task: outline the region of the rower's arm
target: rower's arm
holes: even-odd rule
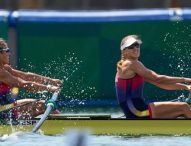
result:
[[[48,86],[41,84],[36,83],[31,81],[26,81],[18,77],[16,77],[9,73],[9,72],[5,70],[1,70],[0,73],[0,81],[10,86],[10,87],[14,87],[23,88],[31,92],[39,92],[46,91],[54,92],[59,89],[57,88],[59,87],[52,86]]]
[[[6,65],[6,69],[13,75],[27,81],[30,81],[42,84],[51,84],[56,86],[60,86],[62,83],[62,81],[57,79],[52,79],[48,77],[43,76],[33,73],[20,71],[12,68],[10,66]]]
[[[160,75],[153,71],[145,67],[142,63],[138,61],[134,61],[131,66],[131,70],[132,70],[136,73],[145,78],[145,80],[151,81],[152,83],[161,84],[171,84],[178,83],[191,82],[191,79],[187,78],[179,77],[173,77],[164,75]]]
[[[190,86],[185,84],[179,83],[175,83],[167,84],[163,84],[157,83],[149,80],[145,80],[148,82],[160,88],[168,90],[190,90],[189,87]]]

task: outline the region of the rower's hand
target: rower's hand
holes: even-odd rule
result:
[[[62,89],[59,88],[61,87],[55,86],[48,85],[47,87],[49,92],[58,92]]]
[[[56,86],[60,87],[63,83],[63,80],[55,79],[51,80],[53,81],[53,85]]]
[[[191,85],[187,85],[186,84],[187,90],[191,92]]]

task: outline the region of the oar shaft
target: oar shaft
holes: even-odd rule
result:
[[[38,130],[44,122],[52,110],[53,108],[54,110],[54,105],[52,104],[47,104],[47,107],[45,112],[39,121],[32,130],[33,133],[37,132]],[[59,92],[55,92],[52,97],[51,100],[55,102],[57,100]]]
[[[33,133],[37,132],[38,130],[44,122],[49,114],[52,110],[52,106],[48,106],[44,114],[43,115],[43,116],[35,126],[32,130]]]

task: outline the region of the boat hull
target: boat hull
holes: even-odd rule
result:
[[[90,131],[90,133],[98,135],[191,135],[191,120],[138,120],[116,119],[103,120],[79,119],[59,119],[53,120],[46,120],[40,129],[40,131],[47,135],[51,135],[62,134],[67,131],[73,129],[79,129],[86,130]],[[38,120],[29,120],[21,124],[16,126],[4,125],[0,125],[0,133],[1,135],[6,134],[10,134],[13,130],[16,131],[25,131],[30,132],[34,126],[37,121]]]

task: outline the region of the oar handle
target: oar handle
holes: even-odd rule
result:
[[[189,97],[191,100],[191,91],[189,91],[188,99]]]
[[[191,105],[191,92],[189,92],[189,94],[187,98],[185,100],[186,103],[190,105]]]
[[[58,96],[60,92],[61,91],[58,91],[54,92],[54,93],[51,99],[54,101],[56,101]]]
[[[51,105],[51,110],[53,110],[57,108],[56,102],[57,100],[57,98],[60,92],[58,90],[56,93],[55,91],[52,97],[52,98],[47,101],[46,101],[45,105],[47,109],[49,105],[50,107]]]

